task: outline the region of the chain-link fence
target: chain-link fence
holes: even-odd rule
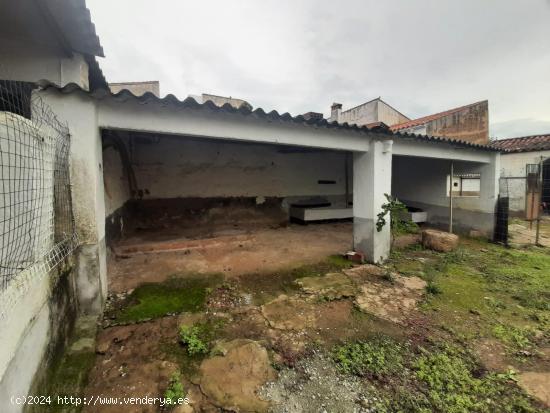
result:
[[[69,154],[70,136],[67,127],[61,123],[50,109],[33,90],[33,84],[0,80],[0,317],[4,315],[4,311],[25,291],[34,279],[45,276],[75,248],[77,243],[72,207],[69,171]]]
[[[525,165],[525,176],[508,176],[500,178],[500,194],[496,212],[495,235],[495,240],[499,242],[521,246],[526,245],[536,245],[550,248],[550,158],[541,157],[539,162]]]

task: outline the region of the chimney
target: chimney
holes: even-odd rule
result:
[[[331,112],[330,121],[339,121],[340,115],[342,111],[342,104],[338,103],[333,103],[331,107]]]

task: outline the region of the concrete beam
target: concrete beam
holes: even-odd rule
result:
[[[476,162],[481,163],[491,163],[494,156],[497,152],[472,149],[454,146],[452,144],[429,142],[423,142],[400,138],[395,138],[393,146],[393,154],[397,155],[426,158]]]
[[[389,257],[391,241],[389,218],[387,216],[387,223],[379,233],[376,228],[377,214],[382,211],[381,205],[386,201],[384,194],[391,194],[391,182],[392,164],[391,141],[377,141],[373,140],[367,153],[354,153],[353,166],[354,180],[353,178],[354,244],[355,250],[363,254],[368,261],[375,263],[382,262]]]
[[[279,144],[337,150],[366,152],[369,147],[369,142],[376,133],[363,133],[297,124],[289,122],[273,121],[246,116],[216,112],[207,112],[203,110],[175,108],[152,103],[145,105],[132,101],[121,102],[105,100],[98,102],[99,115],[98,120],[99,128],[180,135],[183,140],[187,136],[273,144]]]

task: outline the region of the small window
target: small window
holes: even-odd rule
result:
[[[452,183],[452,193],[453,197],[480,197],[480,174],[457,174],[453,176]],[[451,183],[450,175],[447,175],[447,196],[450,196],[450,181]]]

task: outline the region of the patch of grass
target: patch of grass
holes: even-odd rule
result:
[[[426,292],[429,294],[434,295],[438,295],[442,293],[441,289],[432,281],[429,281],[426,285]]]
[[[516,348],[521,349],[528,347],[531,343],[529,339],[530,334],[525,331],[515,327],[501,324],[497,324],[497,325],[493,327],[492,332],[493,336],[512,346]]]
[[[537,411],[531,404],[526,396],[516,387],[512,385],[509,375],[505,374],[479,374],[475,369],[476,365],[459,352],[448,349],[426,354],[418,358],[413,365],[415,377],[427,388],[427,396],[432,406],[432,411],[439,411],[453,413],[478,412],[533,412]]]
[[[149,283],[143,284],[136,288],[128,298],[128,305],[119,310],[115,315],[117,321],[123,323],[143,321],[164,316],[168,314],[179,313],[184,311],[191,312],[197,312],[203,310],[208,293],[209,288],[217,282],[221,278],[218,276],[200,276],[202,277],[185,278],[173,277],[162,283]]]
[[[419,276],[428,282],[427,297],[421,308],[429,311],[430,317],[440,326],[452,326],[455,333],[473,336],[493,336],[492,329],[496,323],[521,329],[532,328],[543,330],[547,327],[546,321],[550,315],[550,255],[539,248],[516,250],[489,243],[480,239],[463,238],[458,249],[449,253],[403,251],[401,256],[392,259],[389,265],[399,271]],[[433,294],[437,289],[440,293]]]
[[[181,381],[180,374],[176,372],[171,377],[166,390],[164,394],[164,397],[167,403],[172,406],[179,405],[183,404],[186,394],[184,387]]]
[[[361,376],[378,376],[388,374],[394,374],[403,368],[403,358],[404,346],[396,341],[386,336],[379,335],[367,341],[359,341],[338,346],[333,350],[332,356],[340,371],[350,374]]]
[[[473,377],[465,364],[459,357],[442,353],[436,353],[420,357],[414,365],[416,377],[427,385],[429,392],[429,397],[431,401],[438,410],[448,412],[465,412],[479,409],[479,403],[476,399],[476,394],[480,392],[481,388],[481,381]]]

